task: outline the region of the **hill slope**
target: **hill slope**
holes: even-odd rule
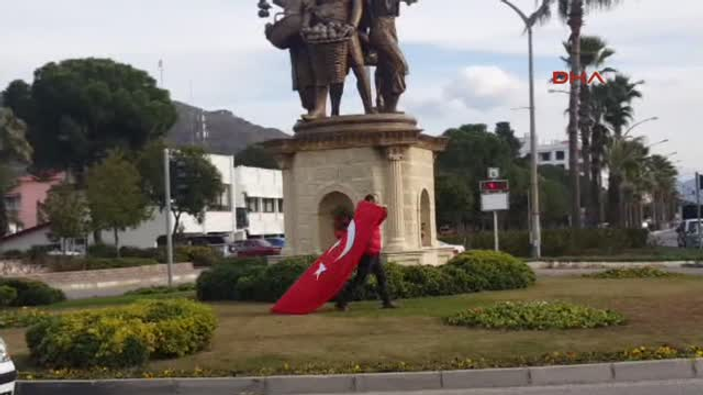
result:
[[[235,154],[250,145],[268,140],[288,137],[290,136],[277,129],[264,127],[256,125],[236,116],[228,110],[207,111],[181,102],[174,102],[179,115],[178,121],[168,133],[167,141],[174,145],[196,145],[203,146],[208,152],[229,155]]]

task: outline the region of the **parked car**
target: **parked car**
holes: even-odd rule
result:
[[[17,378],[17,372],[15,366],[10,358],[5,342],[0,337],[0,395],[13,395],[15,392],[15,382]]]
[[[284,238],[276,237],[274,238],[266,238],[265,240],[272,244],[274,247],[281,248],[281,249],[285,247],[285,240]]]
[[[689,219],[679,223],[676,229],[677,235],[677,243],[680,248],[689,248],[698,246],[698,238],[697,227],[698,219]]]
[[[230,245],[230,253],[235,255],[238,257],[254,257],[278,255],[281,253],[281,248],[275,246],[266,240],[264,239],[248,239],[250,240],[238,241]]]
[[[452,247],[454,251],[454,255],[458,255],[464,253],[466,250],[464,246],[460,245],[453,245],[441,241],[440,240],[439,245],[444,248]]]
[[[230,241],[228,236],[209,234],[207,235],[201,235],[188,237],[186,240],[186,244],[193,246],[204,246],[209,247],[222,254],[222,256],[227,257],[231,255],[230,248],[229,249]]]

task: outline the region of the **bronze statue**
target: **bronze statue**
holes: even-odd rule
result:
[[[398,112],[397,108],[400,97],[406,90],[406,83],[405,78],[409,71],[409,66],[399,45],[395,20],[400,14],[400,6],[401,0],[366,0],[370,27],[369,39],[371,46],[376,53],[377,59],[377,65],[375,77],[377,93],[377,107],[379,112],[388,113]],[[402,0],[409,4],[416,2],[416,0]]]
[[[303,35],[307,42],[312,56],[316,87],[316,102],[315,111],[303,119],[310,120],[326,116],[327,95],[329,94],[332,105],[332,116],[338,116],[346,77],[351,67],[357,79],[357,86],[366,114],[373,112],[372,99],[369,76],[366,71],[358,28],[363,14],[363,0],[317,0],[306,9],[303,24]]]
[[[332,102],[332,116],[338,116],[346,78],[351,68],[356,76],[358,90],[366,113],[385,112],[396,112],[399,99],[406,89],[405,77],[408,73],[408,65],[398,43],[395,20],[399,15],[400,2],[413,3],[418,0],[273,0],[274,4],[284,8],[283,18],[279,20],[280,13],[276,15],[275,23],[266,25],[266,36],[277,48],[290,50],[293,75],[293,89],[299,92],[302,105],[308,112],[302,119],[313,120],[326,116],[327,96]],[[373,107],[369,77],[364,67],[370,62],[376,63],[375,81],[377,92],[377,108]],[[267,0],[259,0],[259,17],[268,17],[270,6]]]
[[[275,46],[281,49],[288,49],[290,53],[292,73],[293,90],[298,92],[302,105],[311,115],[315,109],[315,82],[312,61],[307,45],[303,42],[301,34],[303,19],[303,12],[310,0],[273,0],[276,5],[284,9],[283,18],[278,21],[278,13],[275,24],[266,24],[266,37]],[[265,0],[261,0],[259,4],[261,17],[268,17],[268,11],[271,7]]]

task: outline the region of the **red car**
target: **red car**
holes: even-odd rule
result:
[[[234,254],[238,257],[254,257],[263,256],[280,255],[281,251],[281,248],[275,246],[263,239],[251,239],[243,241],[237,241],[234,245],[230,246],[230,252]]]

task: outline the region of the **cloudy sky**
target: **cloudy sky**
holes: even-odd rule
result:
[[[4,1],[2,8],[5,16],[0,34],[3,49],[0,61],[0,87],[17,78],[30,79],[35,68],[49,61],[88,56],[107,57],[147,70],[158,78],[158,60],[163,59],[165,65],[164,84],[176,99],[209,109],[228,109],[252,122],[288,131],[301,111],[296,96],[291,92],[288,55],[269,46],[263,36],[264,20],[257,18],[256,0],[34,0]],[[403,108],[417,117],[427,133],[440,134],[447,128],[467,123],[510,121],[520,136],[528,132],[528,112],[514,108],[528,106],[526,41],[519,18],[498,0],[423,0],[405,9],[399,23],[400,38],[411,66],[408,92],[403,101]],[[703,139],[700,117],[703,105],[703,2],[699,0],[680,0],[668,5],[658,0],[624,0],[621,6],[609,12],[592,12],[588,17],[584,33],[601,35],[617,53],[610,66],[644,81],[645,100],[635,103],[637,120],[657,116],[661,120],[641,125],[635,133],[647,136],[652,143],[666,139],[671,140],[653,149],[660,154],[678,153],[675,157],[684,175],[696,170]],[[563,51],[561,43],[569,34],[559,19],[536,30],[537,122],[541,141],[565,139],[567,95],[548,93],[551,72],[565,69],[559,58]],[[351,94],[343,104],[345,113],[359,112],[362,106]],[[534,6],[534,0],[514,0],[526,9]]]

